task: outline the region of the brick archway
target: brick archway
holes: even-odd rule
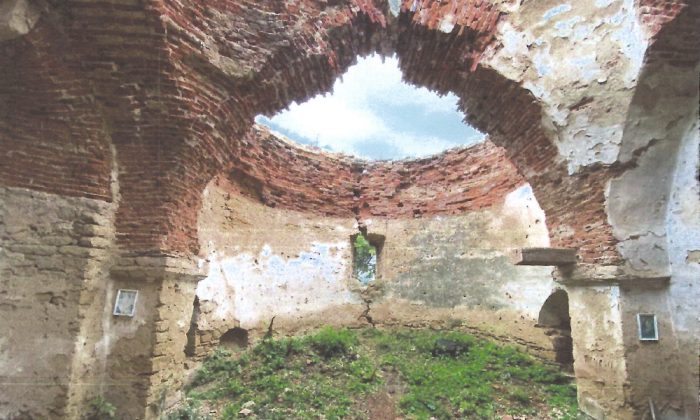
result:
[[[604,190],[606,182],[625,168],[595,164],[570,175],[546,129],[540,102],[521,84],[479,61],[484,53],[501,47],[495,27],[510,18],[506,3],[494,1],[403,2],[400,14],[394,18],[384,1],[355,0],[346,2],[304,2],[295,4],[218,1],[206,6],[169,1],[140,4],[68,1],[47,10],[29,35],[3,43],[5,113],[2,142],[12,146],[14,158],[0,169],[3,184],[75,196],[110,200],[110,169],[118,175],[121,199],[117,220],[120,246],[129,253],[159,253],[189,255],[196,253],[196,212],[203,187],[240,155],[243,138],[257,113],[274,113],[290,103],[328,90],[335,79],[358,56],[375,51],[386,54],[396,52],[408,81],[443,92],[456,92],[469,122],[491,136],[528,180],[547,216],[554,246],[579,247],[583,262],[618,263],[617,244],[606,219]],[[692,21],[694,15],[680,4],[669,16],[655,15],[654,1],[640,4],[640,20],[651,26],[658,42],[653,43],[649,58],[657,60],[667,47],[665,27]],[[60,116],[36,125],[21,123],[48,109]],[[46,77],[48,63],[57,64],[63,71]],[[26,171],[28,156],[43,156],[32,161],[35,171]],[[62,121],[72,121],[69,131],[60,127]],[[680,64],[693,61],[677,54]]]
[[[410,9],[407,1],[398,17],[392,17],[380,2],[358,1],[342,5],[305,4],[298,9],[223,2],[214,14],[201,9],[182,10],[174,3],[164,3],[160,11],[167,35],[167,59],[158,81],[164,102],[149,138],[139,143],[117,143],[117,151],[124,175],[153,170],[146,176],[153,180],[150,193],[146,193],[143,183],[122,177],[122,205],[117,221],[121,247],[137,252],[159,252],[187,254],[197,253],[196,214],[203,189],[212,178],[240,159],[247,145],[242,140],[257,113],[271,114],[291,103],[328,90],[336,77],[358,56],[373,52],[397,54],[407,81],[445,93],[451,90],[461,98],[460,105],[470,123],[488,134],[529,181],[548,218],[553,246],[578,247],[584,262],[617,263],[615,241],[605,218],[604,189],[606,181],[616,173],[614,169],[599,167],[570,176],[544,128],[541,106],[529,90],[493,69],[480,64],[479,57],[495,42],[495,26],[504,13],[498,4],[475,2],[442,4],[427,1]],[[258,25],[261,20],[270,30],[256,37],[233,30],[234,25]],[[449,32],[443,32],[449,15],[454,25]]]
[[[547,216],[554,246],[578,247],[584,262],[617,263],[614,239],[605,217],[604,184],[617,171],[610,167],[593,167],[570,176],[545,128],[541,103],[521,84],[479,61],[485,51],[499,47],[495,26],[508,16],[501,2],[404,2],[400,14],[394,18],[384,1],[355,0],[346,2],[292,4],[221,1],[206,6],[167,1],[141,5],[68,2],[49,11],[27,38],[10,41],[7,57],[29,73],[34,72],[37,53],[65,64],[67,77],[53,78],[55,85],[37,84],[32,88],[50,95],[67,119],[86,123],[88,145],[75,144],[75,151],[57,149],[53,159],[41,160],[37,172],[54,171],[69,162],[71,153],[87,160],[85,170],[46,180],[8,165],[2,175],[5,183],[75,196],[96,196],[110,200],[109,172],[117,173],[120,201],[117,217],[118,245],[128,254],[194,255],[197,251],[196,216],[205,184],[237,160],[246,146],[242,141],[257,113],[269,114],[318,93],[328,91],[334,81],[358,56],[374,52],[398,55],[406,80],[444,93],[450,91],[461,97],[460,106],[470,123],[489,135],[506,153],[534,190]],[[44,143],[46,128],[10,126],[10,138],[26,138],[19,148],[30,152],[57,146]],[[19,98],[29,79],[7,78]],[[61,60],[45,46],[62,41]],[[19,107],[10,120],[21,119],[25,108]],[[35,102],[27,112],[36,112],[40,107]],[[94,113],[94,123],[85,117]]]
[[[216,176],[236,168],[236,177],[266,183],[246,161],[276,162],[271,150],[251,157],[249,130],[257,113],[274,113],[288,104],[327,90],[358,55],[397,53],[406,79],[414,84],[457,94],[469,122],[488,134],[495,145],[487,155],[502,157],[514,164],[512,182],[529,181],[546,215],[553,246],[578,247],[583,263],[622,264],[616,248],[621,247],[608,222],[616,196],[605,198],[608,181],[624,172],[630,182],[621,184],[621,198],[632,194],[626,185],[642,186],[632,168],[668,163],[680,152],[659,153],[658,161],[637,159],[650,149],[683,141],[696,149],[697,139],[671,130],[678,120],[652,125],[665,133],[666,142],[637,141],[632,129],[638,117],[625,121],[634,105],[642,117],[654,116],[659,95],[641,85],[667,75],[697,72],[698,7],[689,0],[618,1],[591,11],[588,2],[571,2],[572,12],[584,20],[602,15],[607,19],[586,47],[632,28],[639,42],[631,57],[622,43],[604,44],[600,80],[567,75],[568,67],[556,68],[545,85],[526,84],[541,76],[534,70],[527,80],[519,75],[537,65],[531,61],[518,68],[509,55],[507,29],[518,25],[518,16],[533,18],[509,35],[528,37],[542,25],[544,2],[511,2],[504,0],[404,1],[398,17],[391,14],[386,0],[292,1],[212,0],[204,3],[167,0],[69,0],[40,2],[42,11],[31,32],[0,42],[0,181],[3,193],[14,188],[14,203],[0,199],[3,235],[20,264],[4,270],[3,281],[13,298],[36,306],[7,305],[9,340],[30,350],[41,332],[62,345],[60,366],[40,370],[52,379],[62,378],[76,386],[109,368],[120,379],[142,381],[140,386],[126,386],[124,401],[158,401],[156,390],[142,384],[179,363],[177,357],[162,350],[177,348],[178,358],[187,342],[184,331],[175,346],[162,331],[188,325],[192,318],[181,310],[183,297],[193,296],[198,273],[174,257],[197,255],[197,220],[204,187]],[[608,308],[627,325],[638,303],[695,301],[686,287],[695,278],[690,245],[678,247],[670,291],[623,291],[621,308],[617,283],[609,286],[606,296],[576,282],[569,290],[574,316],[599,338],[597,325],[609,325],[604,311],[592,323],[582,308],[598,307],[602,295]],[[661,363],[657,352],[633,354],[639,347],[619,329],[618,353],[631,356],[594,359],[580,371],[598,373],[601,366],[615,365],[612,386],[600,391],[594,375],[587,378],[592,409],[614,412],[624,399],[627,370],[637,376],[638,407],[646,407],[648,395],[672,386],[645,388],[648,362]],[[131,337],[121,336],[110,350],[115,365],[93,369],[75,364],[102,351],[97,340],[111,328],[95,323],[115,287],[142,287],[143,325],[135,347]],[[659,211],[644,221],[630,217],[632,241],[655,220],[666,234],[657,241],[670,247],[686,224],[664,228],[667,205],[651,206],[639,196],[636,207]],[[41,393],[48,409],[57,414],[78,406],[83,391],[56,384]],[[555,21],[549,20],[541,53],[557,41],[560,61],[576,43],[562,40]],[[24,334],[23,320],[33,320],[43,310],[56,323],[35,335]],[[696,117],[697,96],[688,96],[693,106],[681,105],[670,95],[665,99],[684,117]],[[692,317],[677,315],[666,305],[655,307],[676,325],[695,325]],[[680,346],[667,339],[669,349],[694,348],[695,338],[680,328]],[[683,391],[688,407],[697,407],[697,390],[688,384]],[[57,301],[35,290],[36,283],[62,291]],[[529,55],[539,39],[519,39],[520,54]],[[114,262],[124,256],[140,270],[114,270]],[[29,365],[52,360],[21,349]],[[569,97],[543,97],[559,88],[578,90]],[[621,270],[602,271],[603,280],[615,283]],[[301,179],[290,170],[286,185],[298,187]],[[82,354],[76,344],[80,336],[90,339]],[[675,384],[675,370],[669,368],[664,384]],[[570,119],[554,121],[559,105]],[[698,357],[687,351],[682,357],[686,366]],[[648,189],[670,189],[672,182],[660,188],[653,177]],[[22,388],[7,398],[21,403]],[[569,155],[565,149],[582,144],[584,149]],[[683,82],[678,91],[698,93]],[[653,248],[642,242],[632,253]],[[595,271],[583,280],[601,280]],[[619,74],[634,77],[626,85]],[[128,355],[128,363],[120,365],[121,355]],[[663,170],[671,179],[672,166]],[[693,379],[683,370],[686,384]],[[115,230],[118,250],[112,247]]]

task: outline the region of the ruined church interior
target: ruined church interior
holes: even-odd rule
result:
[[[0,419],[368,418],[373,419],[698,419],[700,340],[700,1],[687,0],[0,0]],[[453,94],[462,122],[483,134],[478,142],[421,156],[376,160],[299,143],[260,121],[319,95],[329,95],[347,70],[369,56],[396,62],[404,83],[442,97]],[[278,371],[300,360],[303,371],[325,362],[334,369],[371,367],[349,394],[358,398],[333,415],[319,402],[307,412],[271,410],[247,390],[261,385],[227,372],[228,390],[215,395],[202,381],[234,363],[238,373],[276,343],[287,343]],[[423,345],[387,345],[392,330],[440,335],[424,358],[459,370],[485,348],[563,379],[571,393],[571,416],[552,405],[554,388],[513,379],[518,367],[509,365],[485,393],[493,400],[467,400],[468,380],[438,406],[412,391],[411,375],[401,373]],[[337,343],[353,342],[353,352],[330,358],[291,354],[330,336]],[[355,336],[379,340],[398,354],[360,353]],[[281,384],[269,403],[301,402],[294,386]],[[182,414],[190,400],[200,398],[200,414]],[[314,380],[300,379],[293,385],[315,389]],[[511,394],[520,412],[503,404]],[[502,387],[513,382],[524,395]],[[551,397],[533,397],[540,387]],[[501,369],[496,361],[480,370]],[[257,381],[278,377],[267,371]],[[466,345],[455,334],[470,334]]]

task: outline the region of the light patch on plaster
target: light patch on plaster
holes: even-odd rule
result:
[[[613,340],[611,344],[621,345],[623,341],[621,325],[622,325],[622,317],[620,309],[620,291],[618,286],[591,286],[584,291],[582,290],[577,293],[570,293],[570,314],[587,314],[590,310],[590,302],[595,301],[598,308],[606,310],[597,311],[595,316],[600,318],[600,322],[595,322],[595,328],[582,328],[576,333],[582,336],[580,342],[590,344],[597,343],[599,337],[609,337]],[[583,292],[583,296],[578,295]],[[619,362],[624,363],[621,359]]]
[[[492,49],[487,51],[485,55],[493,54],[497,54],[494,58],[500,62],[499,69],[506,77],[517,81],[523,77],[523,73],[531,64],[531,60],[529,48],[535,41],[531,38],[533,34],[516,29],[508,20],[501,20],[498,26],[502,48],[499,50]]]
[[[439,28],[440,30],[441,31],[445,33],[451,33],[455,26],[455,18],[453,14],[448,14],[441,20]]]
[[[668,243],[668,252],[672,277],[669,292],[673,306],[672,313],[674,328],[677,332],[691,333],[695,344],[700,340],[697,333],[700,329],[700,319],[696,310],[683,310],[687,308],[697,308],[697,304],[700,300],[700,289],[697,284],[700,277],[700,209],[700,183],[697,178],[700,168],[700,137],[697,117],[695,118],[684,135],[679,153],[666,216]],[[695,96],[692,114],[697,116],[698,96]]]
[[[571,36],[574,30],[574,27],[579,23],[583,21],[583,18],[579,16],[574,16],[574,17],[554,23],[555,32],[554,36],[562,38],[567,38]]]
[[[597,63],[595,52],[591,55],[582,55],[577,57],[571,58],[569,62],[575,70],[580,75],[579,79],[588,83],[598,78],[602,72]]]
[[[691,250],[687,252],[686,262],[689,264],[700,264],[700,250]]]
[[[575,115],[574,119],[569,124],[567,128],[570,137],[574,141],[562,142],[559,145],[560,152],[566,156],[568,161],[568,170],[569,174],[576,173],[580,167],[596,163],[613,164],[617,159],[619,154],[621,138],[620,133],[620,128],[616,125],[605,127],[593,124],[589,119],[588,115],[579,113]]]
[[[241,328],[247,329],[259,327],[261,322],[269,321],[272,316],[285,316],[302,317],[306,314],[319,312],[329,307],[349,303],[360,303],[359,299],[350,291],[344,281],[348,269],[345,257],[349,243],[321,243],[313,242],[309,251],[302,251],[294,259],[275,254],[271,246],[264,245],[257,256],[246,252],[232,257],[218,257],[215,252],[210,255],[210,268],[208,277],[197,285],[197,295],[201,301],[213,301],[216,305],[214,316],[217,320],[239,321]]]
[[[580,25],[576,25],[570,38],[575,42],[580,42],[585,40],[591,37],[597,25]]]
[[[500,290],[502,295],[506,297],[508,306],[518,312],[527,316],[532,319],[532,324],[535,324],[543,304],[556,287],[556,283],[551,278],[551,268],[547,267],[534,267],[520,266],[516,268],[517,277],[501,285]]]
[[[569,4],[563,4],[556,6],[547,10],[543,15],[543,18],[545,22],[549,21],[549,20],[558,15],[572,10],[572,6]]]
[[[507,195],[504,202],[503,210],[504,216],[512,216],[528,225],[527,227],[528,241],[529,246],[537,246],[546,247],[550,246],[549,234],[546,225],[545,214],[536,199],[532,190],[531,186],[527,184],[513,191]]]
[[[595,2],[595,6],[599,8],[605,8],[612,4],[615,0],[596,0]]]
[[[634,5],[634,0],[626,0],[623,5],[617,13],[604,19],[605,23],[620,27],[611,33],[611,39],[618,43],[623,54],[630,60],[623,78],[626,87],[633,87],[643,63],[643,59],[648,45],[648,38],[644,32],[642,27],[637,20]]]
[[[506,55],[511,56],[521,53],[527,50],[528,45],[527,44],[524,33],[514,29],[509,22],[505,21],[501,29],[501,39],[503,51]]]
[[[533,59],[533,63],[537,72],[540,77],[545,77],[551,73],[553,67],[551,63],[551,57],[549,53],[549,47],[548,45],[544,51],[538,51],[534,54]]]
[[[661,235],[656,235],[651,232],[646,234],[632,237],[618,244],[618,248],[621,254],[627,259],[628,263],[634,270],[643,271],[653,270],[655,274],[659,274],[664,275],[668,274],[668,255],[666,249],[667,238],[665,234]]]
[[[388,0],[389,8],[390,13],[395,17],[397,17],[400,13],[400,8],[401,4],[400,0]]]

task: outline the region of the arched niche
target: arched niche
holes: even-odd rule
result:
[[[559,288],[549,296],[544,303],[538,315],[538,326],[548,329],[547,333],[551,338],[556,361],[566,367],[571,368],[573,363],[573,344],[571,336],[571,319],[569,313],[569,300],[567,292]]]

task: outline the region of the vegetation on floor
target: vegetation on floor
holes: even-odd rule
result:
[[[377,329],[351,330],[326,327],[311,336],[264,340],[253,349],[238,355],[220,349],[202,364],[187,392],[188,400],[179,410],[170,414],[169,419],[203,419],[205,414],[222,419],[248,417],[264,419],[316,418],[335,419],[372,418],[371,405],[367,403],[378,394],[386,395],[396,415],[408,419],[452,418],[489,419],[521,415],[541,419],[574,419],[577,414],[575,386],[555,367],[544,364],[512,347],[503,346],[459,332],[408,329],[386,330]]]

